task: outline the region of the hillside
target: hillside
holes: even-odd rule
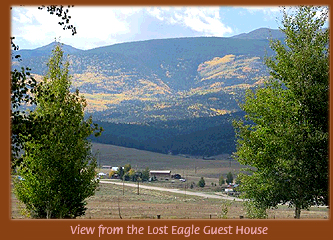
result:
[[[258,35],[257,39],[233,37],[229,38],[205,37],[152,40],[119,44],[87,50],[79,50],[67,45],[63,46],[67,59],[70,63],[70,72],[73,77],[73,88],[78,88],[88,101],[88,112],[99,120],[125,123],[144,122],[159,120],[172,120],[216,116],[239,111],[237,102],[243,95],[245,89],[259,85],[268,77],[268,72],[263,62],[264,56],[272,54],[265,32]],[[29,66],[38,80],[47,70],[46,64],[54,43],[45,46],[34,50],[21,50],[17,52],[22,56],[22,62],[13,62],[13,67],[24,66]]]
[[[230,154],[235,150],[234,131],[231,123],[234,116],[241,115],[239,104],[242,100],[246,89],[253,88],[261,85],[269,76],[269,72],[263,62],[265,56],[273,54],[269,47],[269,36],[280,38],[279,30],[259,29],[252,32],[228,38],[212,37],[161,39],[124,43],[87,50],[80,50],[68,45],[62,45],[65,55],[70,64],[73,89],[77,88],[80,92],[87,99],[88,105],[86,114],[92,116],[105,130],[102,136],[95,141],[163,153],[200,155],[208,156],[226,153]],[[12,67],[29,66],[36,79],[41,79],[47,70],[47,61],[56,42],[33,50],[20,50],[15,53],[21,55],[22,61],[12,61]]]
[[[123,166],[130,163],[132,167],[137,170],[143,170],[147,167],[151,170],[172,170],[173,173],[178,173],[182,174],[185,170],[187,176],[191,175],[195,175],[195,171],[202,176],[218,178],[221,173],[227,174],[230,169],[238,169],[242,166],[228,155],[215,156],[215,160],[207,160],[179,155],[169,155],[134,149],[98,143],[93,143],[92,147],[93,151],[97,158],[98,164],[102,166],[106,165],[114,167],[119,166]]]
[[[222,154],[231,154],[236,150],[235,141],[235,133],[232,125],[232,121],[244,117],[244,112],[236,112],[238,113],[228,114],[207,118],[196,118],[183,120],[163,121],[157,121],[144,124],[126,124],[106,122],[95,122],[105,129],[102,135],[97,138],[92,138],[93,141],[106,144],[121,146],[160,153],[177,155],[180,154],[187,154],[193,156],[199,156],[202,158]]]
[[[271,38],[275,39],[279,39],[281,40],[285,38],[285,37],[284,33],[279,30],[275,29],[263,28],[259,28],[248,33],[244,33],[237,35],[236,35],[231,38],[246,39],[271,39]]]

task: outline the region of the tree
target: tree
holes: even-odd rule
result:
[[[61,5],[57,6],[58,5],[53,5],[45,6],[43,5],[37,8],[41,10],[46,9],[51,15],[55,15],[62,19],[57,23],[61,26],[63,26],[63,30],[71,30],[73,35],[77,34],[76,27],[70,23],[71,16],[68,14],[71,7],[75,7],[72,5],[73,6],[67,5],[69,6],[65,7]]]
[[[10,73],[11,79],[11,154],[12,168],[14,168],[20,164],[22,160],[21,153],[24,149],[24,140],[21,136],[31,135],[34,130],[34,123],[25,109],[24,106],[35,104],[35,96],[37,84],[36,80],[30,74],[31,69],[28,67],[23,67],[20,69],[13,69]],[[76,27],[70,24],[71,17],[68,13],[71,6],[66,7],[62,6],[51,5],[46,7],[42,6],[37,8],[42,10],[46,9],[51,15],[55,15],[62,19],[57,23],[62,26],[64,30],[71,30],[73,35],[77,34]],[[21,61],[21,56],[15,53],[20,47],[14,43],[15,37],[11,37],[12,60],[17,59],[15,60]]]
[[[124,176],[124,180],[127,181],[135,181],[136,179],[135,174],[135,170],[131,168],[132,169],[130,169],[126,172],[125,172]]]
[[[233,174],[230,172],[229,171],[226,177],[226,181],[228,184],[232,184],[233,182]]]
[[[203,177],[202,176],[198,183],[198,186],[202,188],[205,186],[205,181]]]
[[[144,171],[142,173],[142,181],[148,181],[149,179],[150,170],[149,167],[146,167]]]
[[[132,168],[130,164],[125,164],[124,167],[124,171],[125,173],[129,172]]]
[[[112,170],[110,170],[109,174],[109,178],[113,178],[116,173],[116,171]]]
[[[223,179],[223,175],[222,174],[219,178],[219,185],[222,186],[225,182],[224,177]]]
[[[267,209],[265,208],[258,208],[256,204],[252,201],[244,201],[243,204],[244,207],[246,212],[246,217],[250,219],[266,219],[268,215],[267,214]]]
[[[120,166],[119,166],[116,173],[117,173],[120,179],[123,179],[124,173],[124,168]]]
[[[252,166],[248,169],[253,175],[239,174],[242,182],[241,189],[244,193],[244,197],[250,199],[256,209],[274,208],[280,203],[286,203],[295,208],[295,218],[300,218],[301,209],[308,209],[312,204],[324,205],[328,204],[328,104],[329,58],[328,53],[329,35],[328,30],[323,28],[326,21],[328,12],[328,8],[302,6],[297,8],[290,16],[284,8],[281,31],[285,33],[285,44],[277,40],[271,41],[271,47],[277,54],[266,59],[266,64],[271,70],[271,79],[261,88],[247,92],[245,102],[242,107],[247,113],[246,119],[248,123],[242,121],[234,122],[237,140],[237,151],[234,157],[242,164]]]
[[[28,114],[34,124],[34,132],[26,136],[20,135],[24,140],[24,153],[21,164],[17,168],[17,172],[24,180],[14,180],[14,188],[17,198],[24,203],[32,218],[75,218],[85,213],[85,199],[93,195],[99,182],[95,177],[96,160],[91,153],[91,144],[86,138],[94,133],[97,137],[102,131],[97,125],[92,123],[91,117],[85,120],[84,113],[86,102],[84,98],[80,96],[77,89],[73,94],[70,90],[71,83],[68,73],[68,63],[63,64],[63,53],[59,45],[52,51],[52,55],[48,63],[48,72],[41,83],[37,85],[36,96],[36,109]]]
[[[232,203],[232,201],[228,200],[222,200],[221,209],[221,213],[220,218],[227,219],[227,215],[229,211],[229,209]]]

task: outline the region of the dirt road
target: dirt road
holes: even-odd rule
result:
[[[222,195],[210,194],[202,192],[187,191],[178,189],[174,189],[159,187],[149,186],[140,184],[140,188],[142,189],[146,189],[160,191],[165,191],[175,193],[183,194],[208,198],[223,199],[228,200],[243,201],[243,199],[227,196]],[[100,183],[112,184],[119,185],[123,185],[123,183],[122,182],[108,181],[104,180],[100,180]],[[131,183],[124,183],[125,186],[133,187],[137,187],[137,184]]]

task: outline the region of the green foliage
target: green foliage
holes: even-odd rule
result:
[[[103,136],[92,140],[97,142],[151,151],[168,154],[170,151],[174,154],[184,154],[199,155],[203,156],[205,154],[210,156],[225,153],[231,154],[235,150],[235,134],[231,119],[244,117],[244,112],[239,112],[230,114],[208,118],[201,118],[171,121],[161,121],[151,122],[144,124],[125,124],[102,122],[96,122],[104,128]]]
[[[143,169],[142,176],[142,181],[148,181],[149,177],[150,171],[149,167],[146,167],[144,171]]]
[[[265,207],[259,206],[256,205],[255,202],[251,201],[244,201],[243,204],[245,208],[246,212],[246,217],[252,219],[265,219],[268,217],[267,212]]]
[[[224,183],[225,185],[225,179],[224,181],[223,175],[220,175],[219,180],[219,184],[221,187]]]
[[[117,172],[116,172],[121,180],[122,178],[123,180],[124,172],[124,168],[120,166],[119,165]]]
[[[237,185],[241,184],[241,179],[237,177],[235,181],[235,184],[239,184]]]
[[[78,91],[70,93],[70,78],[68,74],[68,64],[62,64],[63,53],[58,45],[53,52],[48,64],[49,70],[42,83],[38,85],[36,93],[36,109],[29,114],[34,126],[33,131],[28,135],[20,134],[24,141],[24,153],[22,162],[17,168],[17,172],[24,180],[15,179],[14,184],[15,195],[26,207],[33,218],[75,218],[85,213],[85,199],[93,195],[98,184],[95,178],[96,159],[91,154],[91,145],[86,138],[94,133],[101,133],[97,125],[93,124],[91,118],[84,120],[84,109],[86,105],[85,99],[80,96]]]
[[[21,137],[31,134],[34,129],[33,124],[34,126],[33,120],[26,111],[26,106],[34,105],[36,103],[34,94],[36,93],[37,81],[31,75],[31,68],[21,65],[20,69],[14,69],[14,67],[10,73],[11,81],[11,153],[12,167],[13,169],[20,164],[22,160],[21,153],[24,147],[24,139]],[[47,10],[52,16],[54,12],[57,17],[62,18],[58,25],[62,25],[64,30],[68,29],[72,31],[72,35],[76,35],[76,30],[75,26],[69,24],[70,18],[71,18],[68,14],[70,6],[66,7],[62,6],[51,5],[46,7]],[[14,41],[15,37],[11,37],[12,61],[22,62],[21,55],[18,53],[19,47]],[[43,10],[45,6],[37,8]],[[33,70],[35,71],[39,68]]]
[[[124,180],[127,181],[136,181],[135,170],[131,168],[129,170],[124,172]]]
[[[112,170],[109,172],[109,178],[113,178],[116,173],[116,171]]]
[[[198,186],[202,188],[205,187],[205,181],[203,177],[201,177],[198,183]]]
[[[132,168],[130,164],[125,164],[124,167],[124,171],[125,173],[129,172]]]
[[[227,215],[229,211],[230,206],[232,205],[232,201],[228,200],[222,200],[221,209],[221,213],[220,218],[227,219]]]
[[[233,183],[233,174],[230,172],[228,172],[226,178],[226,183],[231,184]]]
[[[24,140],[20,135],[27,135],[31,132],[32,128],[32,120],[28,114],[22,106],[23,105],[31,105],[35,104],[35,99],[33,95],[35,93],[37,84],[36,80],[32,77],[30,73],[31,69],[22,67],[20,70],[14,69],[10,72],[11,80],[11,144],[12,164],[12,168],[15,168],[22,161],[20,153],[23,147]],[[15,45],[13,41],[14,38],[11,38],[12,43],[12,47],[15,51],[19,47]],[[21,57],[18,55],[16,55],[11,57],[16,59]]]
[[[248,170],[252,175],[240,175],[242,183],[240,189],[245,193],[244,197],[254,202],[255,206],[264,209],[275,207],[280,203],[286,203],[295,208],[295,217],[300,218],[300,209],[306,209],[314,204],[328,204],[328,80],[329,69],[328,48],[328,30],[323,29],[328,13],[327,8],[307,7],[298,7],[293,15],[288,15],[284,9],[283,26],[281,30],[286,34],[285,45],[279,41],[271,41],[271,47],[277,54],[273,57],[266,59],[267,66],[271,67],[271,74],[276,80],[268,81],[264,88],[259,88],[254,91],[249,90],[246,95],[246,100],[242,107],[247,113],[247,119],[252,123],[246,124],[242,121],[235,122],[237,142],[237,150],[235,157],[241,164],[251,166]],[[317,15],[321,10],[322,14]]]

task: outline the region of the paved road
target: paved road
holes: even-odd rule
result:
[[[175,193],[184,194],[189,195],[202,197],[206,198],[223,199],[228,200],[243,201],[243,199],[241,199],[229,196],[219,195],[203,193],[203,192],[186,191],[178,189],[173,189],[160,187],[150,186],[140,184],[140,188],[152,190],[161,191],[165,191]],[[100,180],[100,183],[105,183],[110,184],[121,185],[124,184],[120,182],[110,181]],[[137,187],[137,184],[129,183],[124,183],[125,186],[133,187]]]

